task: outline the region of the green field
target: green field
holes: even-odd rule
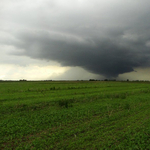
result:
[[[88,81],[60,82],[56,81],[26,82],[21,82],[0,82],[0,149],[24,149],[40,150],[47,149],[68,149],[73,150],[88,149],[92,150],[99,149],[130,149],[134,150],[139,149],[150,149],[150,82],[121,82],[99,81],[90,82]]]

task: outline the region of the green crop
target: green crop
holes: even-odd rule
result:
[[[64,81],[60,82],[56,81],[22,82],[0,82],[0,149],[27,149],[39,150],[48,149],[72,149],[70,150],[82,149],[150,149],[150,82],[120,82],[98,81],[94,82],[84,81]]]

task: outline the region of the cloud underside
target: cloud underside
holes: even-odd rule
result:
[[[45,1],[40,6],[40,3],[34,6],[31,5],[26,11],[18,8],[20,13],[17,14],[14,8],[12,15],[11,20],[8,15],[12,11],[4,10],[7,17],[4,19],[4,22],[1,27],[5,29],[2,34],[6,36],[1,37],[1,43],[7,45],[12,45],[16,49],[9,53],[12,55],[27,56],[35,59],[52,60],[58,62],[63,66],[71,66],[75,67],[77,66],[85,69],[92,73],[110,78],[118,77],[118,75],[134,71],[134,68],[150,67],[150,21],[149,17],[150,11],[148,5],[150,5],[149,0],[132,2],[128,0],[125,2],[121,0],[110,0],[108,2],[101,2],[94,0],[92,4],[88,1],[84,1],[74,2],[74,5],[70,4],[67,0],[65,0],[64,3],[52,1],[51,2]],[[4,27],[9,19],[11,27],[4,28]]]
[[[129,39],[125,39],[125,31],[117,35],[118,36],[109,34],[108,37],[102,38],[98,38],[93,37],[87,38],[75,38],[64,34],[59,36],[59,40],[53,35],[47,31],[38,31],[38,33],[32,34],[28,33],[24,33],[20,34],[20,40],[26,42],[15,46],[19,48],[24,50],[20,53],[16,52],[16,54],[25,55],[33,58],[40,59],[51,60],[59,62],[63,66],[78,66],[83,68],[93,73],[105,76],[110,78],[112,77],[116,77],[121,74],[134,71],[134,68],[141,67],[147,67],[150,65],[149,61],[150,59],[149,48],[146,44],[148,41],[148,37],[145,37],[145,39],[141,39],[137,37],[136,41]],[[146,35],[150,33],[142,33]],[[130,35],[132,37],[134,33]]]

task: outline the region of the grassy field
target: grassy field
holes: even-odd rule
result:
[[[0,82],[0,149],[21,149],[25,150],[30,149],[34,150],[53,149],[69,149],[73,150],[82,149],[130,149],[134,150],[139,149],[150,149],[150,82],[122,82],[98,81],[90,82],[86,81],[78,82],[62,82],[50,81],[44,82]]]

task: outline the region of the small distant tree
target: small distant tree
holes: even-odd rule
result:
[[[28,81],[25,79],[21,79],[18,81]]]
[[[89,79],[89,81],[95,81],[95,79]]]

